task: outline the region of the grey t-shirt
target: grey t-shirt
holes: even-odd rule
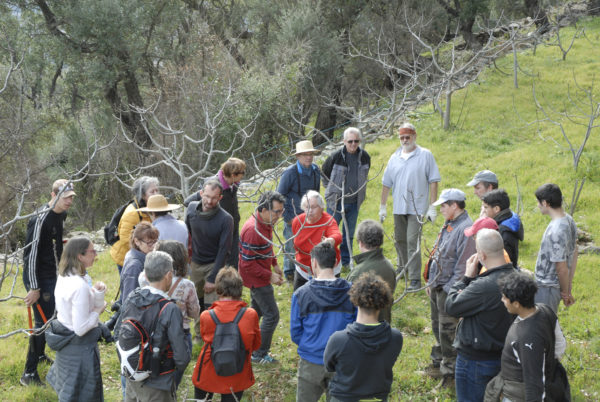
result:
[[[573,257],[576,245],[577,233],[576,225],[573,219],[570,215],[566,214],[564,217],[552,220],[549,224],[543,236],[537,258],[535,270],[535,277],[539,285],[549,287],[559,287],[558,277],[556,271],[556,263],[566,261],[570,271],[572,269]]]

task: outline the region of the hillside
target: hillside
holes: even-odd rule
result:
[[[433,151],[443,176],[440,189],[457,187],[467,192],[467,209],[473,217],[479,210],[479,201],[465,185],[476,171],[489,168],[499,176],[501,187],[508,191],[514,209],[520,194],[519,210],[525,229],[525,240],[520,247],[520,266],[533,270],[541,237],[549,220],[539,213],[533,193],[538,186],[546,182],[554,182],[562,188],[566,201],[570,202],[574,181],[585,176],[586,180],[574,217],[578,225],[600,243],[600,216],[597,211],[600,192],[600,129],[594,129],[583,153],[578,172],[574,172],[571,153],[558,127],[542,120],[544,116],[536,109],[532,93],[532,83],[534,79],[538,100],[554,118],[559,119],[558,112],[590,113],[586,100],[576,85],[586,89],[592,86],[596,104],[600,101],[600,91],[594,75],[600,68],[597,49],[600,43],[600,18],[581,20],[578,26],[585,27],[585,37],[578,38],[563,62],[558,47],[542,46],[519,53],[518,58],[522,71],[519,75],[519,89],[513,87],[512,56],[507,56],[485,71],[475,83],[453,96],[452,130],[442,131],[439,117],[429,106],[417,111],[409,118],[418,129],[417,143]],[[598,291],[600,255],[580,255],[574,282],[575,305],[567,310],[562,304],[558,315],[568,343],[563,363],[568,371],[574,401],[600,400],[600,319],[597,312],[600,296]],[[429,363],[428,358],[433,339],[430,326],[428,297],[422,292],[408,296],[395,305],[392,313],[394,326],[400,329],[405,337],[404,347],[395,367],[391,400],[454,400],[452,392],[434,390],[436,383],[419,372]],[[297,356],[289,335],[289,304],[292,288],[284,285],[276,289],[281,318],[273,343],[272,354],[281,361],[279,365],[255,368],[256,384],[245,393],[244,400],[295,401],[295,377]],[[57,400],[51,388],[22,388],[18,382],[24,365],[27,337],[20,335],[0,340],[0,399],[16,401],[35,400]],[[118,364],[113,345],[101,345],[102,367],[106,401],[118,400],[120,395]],[[26,325],[27,314],[20,299],[0,303],[0,334]],[[371,175],[375,176],[399,144],[396,138],[382,139],[365,147],[372,157]],[[106,281],[112,296],[118,287],[118,274],[106,251],[90,272],[94,279]],[[367,199],[360,212],[359,220],[377,217],[382,180],[378,177],[369,183]],[[563,124],[571,142],[577,148],[583,139],[585,128],[563,118]],[[424,226],[423,249],[431,246],[442,222],[439,216],[435,224]],[[180,400],[194,396],[191,382],[188,375],[180,388]],[[392,242],[386,238],[385,253],[390,260],[395,261]],[[566,28],[561,31],[562,40],[569,40],[576,32],[575,28]],[[389,237],[393,232],[393,218],[383,224]],[[242,222],[250,215],[250,204],[243,204]],[[5,281],[0,298],[5,296],[11,286]],[[18,278],[16,294],[25,294]],[[48,367],[40,365],[40,376],[45,377]],[[580,110],[571,104],[571,100],[581,100]],[[193,362],[197,356],[200,346],[194,346]],[[395,296],[400,295],[404,287],[400,285]],[[245,291],[244,298],[249,301],[249,293]],[[586,125],[588,121],[572,119]]]

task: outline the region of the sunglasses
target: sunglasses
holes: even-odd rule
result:
[[[401,136],[399,137],[401,141],[410,140],[412,136],[410,135],[404,135],[406,136]]]
[[[346,141],[350,144],[356,143],[360,143],[360,140],[348,140]]]

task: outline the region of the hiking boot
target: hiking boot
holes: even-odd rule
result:
[[[442,373],[441,373],[439,365],[434,364],[432,363],[426,367],[424,371],[427,376],[437,379],[442,379],[443,377]]]
[[[55,362],[52,359],[45,354],[42,354],[39,358],[39,363],[44,363],[50,365],[51,365]]]
[[[24,373],[20,379],[20,384],[24,386],[35,385],[39,386],[43,386],[45,385],[41,380],[36,370],[35,372],[31,373]]]
[[[253,364],[273,364],[278,363],[278,360],[274,358],[268,354],[264,355],[266,356],[261,357],[255,356],[253,354],[251,359]]]
[[[410,284],[406,290],[413,291],[417,290],[421,288],[421,281],[419,280],[412,280],[411,279]]]

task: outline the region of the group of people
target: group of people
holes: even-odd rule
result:
[[[432,152],[416,144],[416,128],[407,122],[399,128],[400,147],[390,158],[382,178],[380,222],[368,219],[356,226],[361,205],[365,199],[371,157],[361,146],[361,131],[352,127],[345,130],[342,147],[327,158],[320,169],[312,160],[318,152],[309,140],[296,143],[296,162],[282,173],[277,190],[262,193],[250,218],[240,227],[237,190],[246,168],[244,161],[232,157],[187,200],[184,222],[169,213],[181,207],[160,195],[158,178],[144,176],[133,182],[133,197],[119,221],[118,240],[109,251],[119,270],[120,313],[114,334],[117,341],[122,322],[133,314],[161,302],[161,313],[151,325],[164,329],[164,371],[141,382],[122,372],[124,400],[174,400],[176,389],[191,358],[192,339],[204,343],[192,375],[196,398],[209,400],[217,392],[226,400],[238,400],[254,382],[251,364],[277,364],[269,349],[280,318],[273,286],[289,282],[294,288],[291,304],[290,334],[299,354],[297,401],[316,401],[324,392],[332,401],[387,400],[393,379],[392,368],[402,348],[402,334],[391,326],[391,309],[397,274],[406,278],[409,293],[422,289],[422,277],[430,300],[432,328],[436,340],[426,374],[440,379],[440,386],[455,387],[458,400],[496,400],[500,395],[512,401],[541,399],[548,374],[561,367],[557,360],[565,346],[556,316],[560,299],[567,307],[573,304],[572,283],[577,261],[576,227],[572,218],[562,210],[562,194],[555,184],[542,185],[535,193],[540,211],[553,219],[543,237],[533,279],[519,271],[518,246],[525,234],[520,217],[510,209],[509,195],[498,187],[497,175],[488,170],[478,172],[468,184],[482,201],[479,219],[473,222],[466,210],[466,194],[453,187],[437,193],[441,176]],[[85,238],[71,238],[62,250],[63,224],[76,192],[68,180],[57,180],[53,185],[50,202],[32,217],[28,226],[23,273],[27,306],[33,307],[37,329],[57,312],[44,336],[31,336],[22,385],[41,383],[36,364],[46,361],[52,363],[47,379],[62,400],[103,400],[97,340],[111,340],[110,330],[97,319],[105,307],[106,284],[93,284],[87,272],[96,257],[92,242]],[[238,373],[221,377],[212,353],[219,324],[236,321],[246,357]],[[421,271],[421,226],[428,220],[435,223],[438,205],[444,221],[428,260]],[[392,193],[397,270],[385,257],[382,250],[388,196]],[[57,353],[54,363],[44,353],[45,338]],[[284,258],[283,269],[278,265],[276,246],[283,244]],[[282,217],[284,222],[283,242],[273,228]],[[241,300],[243,286],[250,290],[251,307]],[[73,365],[85,366],[75,378],[68,372]],[[359,253],[352,251],[355,231]],[[318,192],[323,181],[325,197]]]

